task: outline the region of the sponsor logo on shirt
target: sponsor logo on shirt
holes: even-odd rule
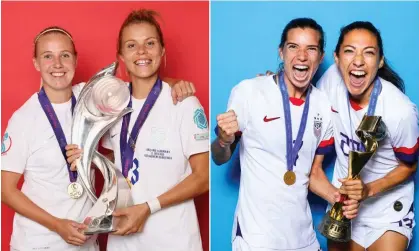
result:
[[[332,107],[331,106],[331,111],[335,113],[340,113]]]
[[[7,153],[11,148],[12,144],[12,140],[9,134],[6,132],[4,136],[3,136],[1,148],[1,155],[6,155]]]
[[[279,117],[267,118],[267,116],[265,116],[263,120],[265,121],[263,122],[268,122],[281,118]]]
[[[194,134],[194,139],[197,141],[204,140],[208,140],[209,137],[209,133],[208,132],[204,132],[206,133]]]
[[[194,123],[196,124],[199,129],[203,129],[207,128],[208,125],[203,109],[201,108],[195,110],[193,120],[194,118]]]

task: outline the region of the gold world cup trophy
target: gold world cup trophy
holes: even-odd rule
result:
[[[364,115],[362,120],[356,131],[356,134],[359,138],[365,149],[365,152],[355,151],[350,151],[348,159],[349,163],[348,174],[347,179],[350,180],[360,179],[360,173],[362,169],[374,154],[377,150],[379,141],[383,140],[386,136],[387,129],[380,116],[370,116]],[[330,210],[326,213],[319,227],[321,234],[327,238],[339,242],[348,242],[351,238],[351,221],[343,215],[343,202],[349,198],[345,194],[338,203],[337,201]]]

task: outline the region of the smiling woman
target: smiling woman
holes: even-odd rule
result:
[[[34,55],[33,62],[36,70],[40,72],[42,84],[41,90],[30,97],[23,106],[14,113],[8,124],[7,133],[14,141],[14,147],[6,152],[2,152],[2,202],[14,209],[17,213],[14,219],[15,225],[12,236],[11,250],[41,249],[70,250],[83,250],[99,250],[95,241],[96,237],[90,239],[78,231],[86,226],[80,223],[80,216],[86,214],[92,205],[90,201],[85,195],[76,200],[71,199],[66,192],[69,180],[74,181],[74,173],[69,171],[62,152],[68,138],[72,117],[72,112],[77,98],[83,85],[72,86],[77,60],[76,51],[72,37],[69,32],[59,27],[49,27],[40,32],[34,40]],[[22,174],[26,178],[21,191],[16,187]]]
[[[308,188],[330,202],[335,202],[339,197],[338,191],[322,175],[312,175],[321,172],[321,164],[324,155],[332,150],[333,141],[330,105],[324,94],[310,84],[324,56],[324,30],[315,20],[308,18],[297,18],[288,22],[282,32],[279,54],[283,62],[279,72],[273,76],[263,76],[242,81],[232,89],[226,112],[217,116],[218,136],[211,145],[212,157],[215,163],[222,164],[230,159],[237,143],[240,142],[240,153],[241,175],[240,191],[233,223],[232,250],[297,250],[306,251],[319,250],[320,246],[316,238],[307,198]],[[356,214],[358,202],[350,195],[344,210],[347,217],[352,219]],[[262,116],[261,111],[266,112],[272,119]],[[314,125],[313,131],[306,125]],[[294,214],[298,217],[288,217]],[[359,190],[353,194],[360,194]]]
[[[345,178],[350,167],[348,157],[348,151],[362,151],[362,145],[354,134],[360,122],[366,114],[370,116],[379,116],[387,127],[387,135],[385,140],[381,142],[377,151],[362,171],[361,175],[365,192],[360,196],[362,201],[358,216],[352,222],[352,238],[349,243],[341,243],[329,242],[329,251],[347,250],[350,246],[352,250],[391,251],[399,251],[406,250],[411,239],[414,225],[414,214],[413,210],[414,196],[414,174],[416,170],[419,141],[418,114],[417,108],[404,93],[404,85],[402,79],[389,67],[384,58],[384,50],[381,35],[378,29],[370,22],[357,21],[343,27],[337,43],[334,56],[336,65],[332,66],[322,77],[317,85],[329,95],[329,99],[333,107],[339,111],[340,115],[334,115],[334,134],[337,159],[332,182],[336,187],[340,187],[340,179]]]
[[[195,206],[192,199],[209,190],[208,137],[196,138],[195,135],[208,135],[208,127],[206,123],[197,123],[195,119],[196,113],[204,110],[196,97],[190,97],[176,106],[172,103],[169,85],[160,79],[159,72],[165,51],[165,46],[162,32],[154,11],[142,9],[130,13],[120,28],[118,44],[118,56],[125,65],[130,79],[130,88],[132,95],[129,105],[133,108],[132,114],[125,115],[122,121],[110,130],[110,134],[119,134],[119,137],[106,137],[103,146],[114,151],[115,161],[131,185],[131,191],[135,205],[118,211],[113,214],[127,221],[117,226],[118,231],[108,238],[108,250],[132,250],[136,249],[153,250],[188,250],[193,251],[202,250],[201,240]],[[156,142],[155,137],[149,132],[156,129],[165,135],[164,140]],[[135,145],[134,150],[127,144],[127,139]],[[206,119],[202,111],[201,121]],[[131,235],[126,237],[117,235]]]
[[[279,55],[283,62],[282,65],[284,69],[285,77],[287,82],[291,82],[300,93],[297,97],[301,97],[317,70],[324,57],[324,33],[322,28],[318,25],[312,23],[310,19],[301,18],[294,20],[287,24],[284,30],[279,47]],[[293,92],[291,96],[295,96]]]
[[[72,37],[71,37],[70,33],[59,27],[49,27],[39,33],[34,40],[34,55],[33,62],[36,70],[40,72],[42,80],[42,84],[46,92],[61,92],[64,94],[63,101],[66,101],[71,95],[69,91],[71,89],[71,85],[75,72],[77,60],[77,54]],[[53,102],[60,102],[60,100],[50,100]]]

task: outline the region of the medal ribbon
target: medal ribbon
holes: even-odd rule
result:
[[[123,118],[120,137],[120,148],[122,168],[122,173],[126,179],[128,175],[128,172],[132,166],[134,152],[137,139],[139,132],[141,129],[148,116],[150,111],[154,105],[162,89],[162,82],[159,77],[156,81],[147,97],[145,102],[128,137],[128,129],[130,121],[131,113],[126,114]],[[129,87],[131,95],[128,107],[132,108],[132,86],[130,83]]]
[[[67,144],[65,136],[59,121],[54,110],[50,101],[47,96],[43,87],[42,87],[38,94],[38,99],[40,104],[46,115],[53,130],[60,147],[62,153],[67,165],[68,173],[69,171],[70,182],[75,182],[77,179],[77,171],[71,171],[70,168],[71,165],[67,162],[66,156],[66,152],[65,148]],[[72,92],[71,103],[71,110],[73,115],[75,104],[76,106],[76,100],[74,95]]]
[[[287,168],[288,171],[293,171],[293,166],[298,153],[302,143],[302,139],[304,134],[307,122],[309,107],[311,89],[311,85],[309,86],[307,91],[305,103],[297,137],[293,147],[292,138],[292,124],[290,108],[290,104],[289,97],[286,85],[284,79],[284,73],[282,70],[279,74],[279,86],[281,91],[283,103],[285,119],[286,131],[286,146]]]
[[[372,90],[369,102],[369,105],[367,113],[368,116],[373,116],[375,112],[378,97],[382,89],[382,85],[381,82],[378,77],[377,78],[374,84],[373,90]],[[351,118],[350,99],[349,92],[347,92],[347,101],[349,118],[350,124],[350,128],[352,144],[352,149],[354,148],[353,145],[354,144],[353,137],[352,122]]]

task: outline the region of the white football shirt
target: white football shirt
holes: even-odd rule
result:
[[[239,128],[242,133],[240,144],[240,157],[241,173],[239,197],[235,215],[233,231],[233,241],[237,234],[237,229],[239,224],[243,239],[252,247],[286,250],[296,250],[305,248],[317,242],[310,209],[307,199],[309,176],[315,154],[326,154],[329,150],[333,150],[333,143],[331,119],[331,109],[326,96],[313,86],[310,98],[310,106],[308,114],[303,143],[293,167],[296,177],[296,183],[290,186],[286,185],[283,178],[287,170],[286,153],[286,140],[285,119],[281,92],[274,80],[273,76],[264,76],[243,81],[233,88],[227,110],[234,110],[237,116]],[[290,104],[292,123],[292,139],[296,140],[304,106],[304,101],[300,99],[290,98]]]
[[[409,99],[390,82],[380,78],[382,85],[381,93],[379,94],[374,115],[381,116],[387,127],[387,137],[379,143],[379,148],[375,154],[364,167],[361,172],[361,177],[364,183],[369,183],[385,176],[399,165],[398,159],[410,163],[416,162],[417,157],[419,136],[417,107]],[[340,73],[336,65],[332,65],[324,74],[318,83],[318,87],[327,94],[332,105],[333,110],[334,134],[337,157],[334,170],[333,183],[337,188],[341,186],[337,179],[347,177],[348,171],[348,155],[350,150],[361,150],[360,139],[356,136],[355,131],[369,107],[361,108],[353,102],[348,105],[347,90]],[[354,221],[382,224],[399,221],[408,213],[413,201],[414,189],[413,176],[412,178],[388,191],[379,194],[362,202],[360,206],[358,215]],[[403,206],[401,210],[397,211],[394,206],[397,201],[401,202]]]
[[[14,113],[9,121],[2,143],[2,171],[8,171],[24,175],[24,181],[21,191],[34,203],[55,217],[82,222],[92,204],[85,192],[80,199],[71,199],[66,190],[70,182],[66,159],[63,156],[54,132],[39,102],[37,93],[35,93]],[[13,231],[10,244],[12,248],[19,250],[99,250],[95,242],[96,237],[92,238],[83,246],[79,247],[68,244],[56,233],[25,217],[16,213],[14,218]],[[60,123],[68,143],[70,143],[72,118],[71,107],[71,100],[65,103],[52,105]],[[73,85],[73,92],[76,98],[85,84]]]
[[[171,96],[171,87],[163,81],[163,88],[147,119],[139,133],[135,149],[132,168],[128,171],[128,178],[133,185],[131,189],[134,204],[140,204],[157,197],[169,190],[191,174],[191,168],[188,160],[192,155],[209,151],[208,132],[208,124],[202,107],[196,97],[190,97],[174,106]],[[108,241],[108,251],[120,250],[187,251],[197,251],[202,250],[202,246],[197,216],[194,201],[192,199],[176,205],[166,208],[151,215],[147,220],[142,232],[125,236],[110,235]],[[120,144],[121,119],[109,132],[103,143],[104,147],[114,150],[116,166],[121,170]],[[130,120],[129,131],[130,133],[137,117],[146,99],[140,100],[133,98],[133,112]]]

